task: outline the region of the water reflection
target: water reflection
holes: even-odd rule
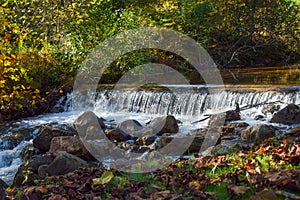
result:
[[[225,69],[221,70],[222,78],[223,76],[224,83],[228,84],[249,85],[287,85],[291,86],[300,85],[300,64],[295,66],[275,67],[265,67],[253,68],[231,69]]]

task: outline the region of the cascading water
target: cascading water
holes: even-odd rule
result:
[[[70,106],[70,100],[75,96],[71,94],[63,100],[59,101],[60,104],[64,102],[64,105],[58,105],[58,107],[64,108],[65,112],[47,114],[3,124],[0,128],[0,178],[10,184],[18,167],[22,162],[21,153],[23,148],[32,142],[30,141],[37,133],[40,126],[47,124],[51,124],[57,126],[62,126],[66,124],[72,124],[73,122],[80,113],[88,109],[93,111],[100,117],[106,118],[108,121],[113,119],[117,123],[130,118],[138,120],[142,123],[145,123],[158,115],[162,115],[171,114],[183,122],[180,128],[182,132],[187,132],[192,129],[196,129],[206,125],[207,121],[195,124],[190,123],[202,118],[204,114],[213,114],[235,108],[235,103],[239,103],[240,107],[261,104],[269,102],[276,102],[300,104],[300,90],[297,88],[286,88],[279,90],[267,90],[258,92],[254,91],[247,91],[243,92],[238,88],[227,90],[218,90],[211,95],[205,90],[186,90],[183,86],[168,91],[153,91],[145,90],[141,91],[135,90],[103,90],[95,94],[88,92],[76,95],[76,102],[81,104],[82,111],[74,111]],[[242,120],[246,121],[250,124],[256,123],[253,119],[255,115],[260,114],[263,106],[258,106],[242,111]],[[267,119],[265,123],[269,123]]]
[[[187,92],[181,91],[177,92],[163,91],[136,91],[116,90],[114,91],[102,91],[97,96],[95,107],[96,110],[100,110],[112,112],[121,112],[119,111],[127,112],[153,114],[158,114],[163,115],[168,114],[186,116],[195,117],[212,112],[219,112],[234,108],[237,102],[240,106],[247,106],[273,102],[291,103],[300,104],[300,95],[299,91],[287,92],[270,91],[262,92],[244,92],[222,91],[215,93],[211,95],[206,92]]]

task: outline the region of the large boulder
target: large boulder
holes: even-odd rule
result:
[[[240,112],[235,110],[228,110],[230,111],[226,111],[226,116],[225,121],[227,122],[239,120],[241,119]]]
[[[65,152],[64,152],[60,154],[52,161],[54,162],[50,163],[46,169],[46,173],[47,173],[52,176],[59,175],[63,175],[73,171],[81,167],[86,167],[88,166],[87,162],[76,156]]]
[[[116,141],[119,142],[131,139],[131,136],[123,130],[122,130],[118,128],[114,129],[109,129],[105,131],[106,136],[112,141]]]
[[[242,133],[241,138],[249,142],[260,142],[268,138],[274,137],[275,136],[281,134],[281,133],[280,129],[271,125],[260,124],[260,125],[253,126],[248,128]]]
[[[88,161],[93,159],[93,157],[85,147],[78,136],[61,136],[57,137],[54,137],[51,141],[50,149],[49,152],[55,156],[59,155],[62,152],[66,152],[77,156],[83,159]]]
[[[138,131],[144,128],[137,120],[135,120],[129,119],[131,120],[126,120],[122,122],[117,125],[117,128],[124,130],[129,133],[131,133],[137,131]]]
[[[38,175],[37,176],[39,166],[47,164],[49,164],[53,161],[54,157],[52,155],[46,154],[42,154],[44,155],[38,155],[34,156],[28,161],[23,164],[19,167],[17,172],[14,178],[13,182],[13,186],[20,187],[25,179],[26,173],[24,175],[24,172],[26,172],[30,173],[30,176],[27,177],[27,181],[32,181],[37,178],[39,178]]]
[[[104,119],[103,118],[99,118],[94,112],[90,111],[87,111],[82,114],[75,120],[74,125],[76,128],[77,130],[79,127],[80,131],[86,131],[88,127],[92,126],[100,126],[103,130],[106,127],[104,123]]]
[[[270,122],[275,123],[279,123],[289,125],[296,124],[300,123],[300,107],[294,104],[289,104],[284,108],[276,113],[275,113]]]
[[[296,137],[300,137],[300,127],[294,127],[296,128],[291,129],[286,132],[286,136]]]
[[[75,131],[59,129],[60,128],[56,128],[49,126],[45,126],[41,127],[38,134],[33,141],[33,145],[34,147],[39,149],[44,152],[49,151],[50,147],[51,141],[54,137],[63,136],[73,136],[77,134]]]
[[[166,115],[168,116],[159,117],[152,120],[148,125],[153,131],[154,134],[171,133],[178,133],[179,129],[177,121],[174,116],[170,115]]]

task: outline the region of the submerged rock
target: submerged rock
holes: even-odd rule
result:
[[[38,134],[34,140],[33,141],[33,146],[45,152],[48,151],[49,151],[50,147],[51,141],[54,137],[63,136],[73,136],[77,134],[75,131],[62,130],[62,129],[50,127],[51,126],[45,126],[41,127]]]
[[[48,165],[45,172],[52,176],[57,175],[63,175],[67,173],[71,172],[81,167],[85,167],[88,166],[87,162],[76,156],[65,152],[60,154]]]
[[[284,108],[276,113],[275,113],[270,122],[275,123],[279,123],[287,125],[297,124],[300,123],[300,107],[294,104],[289,104]]]
[[[260,125],[253,126],[248,128],[242,133],[241,138],[249,142],[260,142],[268,138],[274,137],[275,136],[281,133],[280,129],[271,125],[260,124]]]

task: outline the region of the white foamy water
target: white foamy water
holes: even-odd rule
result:
[[[83,112],[87,110],[91,110],[95,112],[98,117],[102,117],[108,121],[112,121],[116,124],[128,119],[134,119],[139,121],[144,125],[149,121],[158,116],[169,114],[173,115],[183,123],[180,126],[180,132],[187,133],[191,130],[206,127],[208,120],[198,123],[193,124],[192,122],[203,119],[205,114],[210,114],[219,113],[230,109],[234,109],[237,102],[241,107],[270,102],[277,102],[278,105],[283,106],[288,103],[293,103],[300,104],[300,94],[299,90],[294,88],[290,91],[291,88],[286,88],[289,92],[282,91],[246,92],[220,91],[216,93],[210,94],[204,91],[194,92],[181,90],[177,91],[128,91],[124,90],[112,91],[101,91],[96,95],[89,93],[76,96],[76,107],[81,109],[76,111],[69,107],[64,105],[66,112],[41,115],[36,117],[28,118],[12,123],[7,123],[1,128],[0,137],[0,168],[0,178],[10,184],[19,166],[22,162],[21,155],[22,149],[31,142],[29,141],[23,141],[19,144],[10,147],[5,145],[7,137],[13,135],[17,132],[22,132],[22,130],[30,128],[32,132],[32,138],[36,135],[40,126],[48,124],[72,124],[77,117]],[[256,106],[252,108],[242,111],[241,114],[242,120],[252,125],[259,123],[268,123],[272,115],[268,114],[265,121],[257,121],[252,118],[261,113],[264,106]],[[73,95],[69,94],[66,105],[69,105]],[[285,128],[287,127],[276,124],[275,125]],[[93,97],[97,96],[95,101]]]

